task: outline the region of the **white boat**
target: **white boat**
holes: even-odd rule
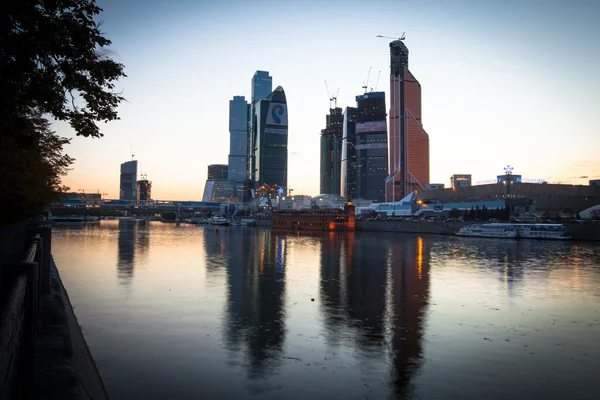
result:
[[[458,236],[484,237],[505,238],[545,239],[564,240],[572,239],[567,233],[565,225],[561,224],[527,223],[489,223],[487,224],[470,224],[463,227],[457,232]]]
[[[517,229],[511,224],[499,224],[492,223],[488,224],[470,224],[463,227],[455,234],[459,236],[478,237],[501,238],[517,238],[518,234]]]
[[[214,225],[229,225],[229,221],[226,219],[222,217],[213,217],[211,220],[211,224]]]

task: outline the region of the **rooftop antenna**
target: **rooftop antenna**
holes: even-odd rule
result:
[[[362,88],[363,88],[365,93],[367,93],[368,84],[370,76],[371,69],[371,65],[369,68],[367,79],[365,83],[364,81]]]
[[[378,35],[375,37],[382,38],[397,40],[401,41],[405,40],[405,32],[403,32],[400,38],[390,37],[386,36]]]
[[[133,162],[134,158],[135,154],[134,154],[132,146],[132,143],[130,142],[131,159]]]

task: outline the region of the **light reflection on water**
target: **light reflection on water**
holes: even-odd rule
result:
[[[243,227],[179,226],[141,221],[119,220],[87,225],[62,226],[54,229],[53,252],[76,313],[112,399],[146,398],[259,398],[263,399],[396,398],[597,398],[600,391],[600,247],[594,244],[535,241],[521,241],[358,232],[345,234],[297,235]]]

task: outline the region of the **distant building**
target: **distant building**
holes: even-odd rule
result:
[[[323,194],[316,196],[311,199],[311,207],[326,208],[342,208],[348,203],[348,199],[338,195],[328,194]]]
[[[388,174],[388,158],[386,108],[384,92],[371,92],[356,96],[357,108],[355,129],[356,171],[356,178],[355,197],[369,200],[384,201],[386,178]]]
[[[341,172],[342,142],[344,116],[341,108],[330,109],[330,113],[326,117],[326,128],[321,130],[320,147],[320,192],[330,194],[340,194]]]
[[[247,152],[248,104],[243,96],[235,96],[229,102],[229,119],[230,147],[228,163],[228,172],[227,179],[235,181],[241,189],[243,183],[247,176]]]
[[[600,187],[600,179],[595,179],[597,180],[590,180],[589,183],[590,186]]]
[[[137,181],[137,200],[140,201],[144,201],[151,200],[152,198],[151,194],[152,190],[152,182],[147,179],[144,179],[144,175],[142,174],[143,179]]]
[[[429,190],[444,189],[445,187],[445,185],[440,183],[432,183],[430,184],[426,184],[425,186],[425,190]]]
[[[70,199],[79,199],[96,200],[100,200],[101,198],[101,193],[96,193],[76,192],[68,192],[64,194],[65,198]]]
[[[224,164],[211,164],[213,165],[208,165],[208,170],[207,179],[212,180],[228,180],[228,165]]]
[[[470,174],[455,174],[450,178],[451,184],[451,188],[459,188],[468,187],[472,185],[472,178]]]
[[[283,210],[294,210],[311,209],[311,196],[299,195],[295,196],[287,197],[283,197],[279,203],[278,209]]]
[[[343,117],[342,150],[341,160],[340,195],[346,198],[352,199],[356,199],[356,117],[357,109],[353,107],[348,107],[344,110]]]
[[[254,187],[278,185],[277,186],[287,190],[288,164],[288,113],[286,97],[283,89],[280,85],[264,99],[254,102],[250,108],[249,123],[249,146],[248,151],[249,175]]]
[[[203,197],[203,202],[235,202],[235,188],[236,186],[234,181],[218,179],[208,179],[206,182]]]
[[[120,193],[119,200],[137,200],[137,160],[133,160],[121,164],[120,183]]]
[[[421,115],[421,86],[408,68],[408,60],[409,52],[402,40],[396,40],[390,43],[390,94],[389,137],[389,176],[387,180],[387,201],[397,201],[405,197],[411,192],[425,187],[429,183],[430,171],[429,136],[422,126]]]
[[[251,90],[251,102],[253,103],[262,99],[265,99],[272,91],[272,77],[270,76],[268,71],[263,71],[257,70],[254,75],[252,79]]]

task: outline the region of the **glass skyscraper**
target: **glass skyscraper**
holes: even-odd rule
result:
[[[268,71],[263,71],[257,70],[254,75],[252,79],[251,90],[251,104],[259,100],[264,99],[272,92],[272,77],[270,76]]]
[[[248,105],[244,96],[235,96],[229,103],[229,119],[230,147],[228,163],[228,174],[227,179],[234,181],[241,186],[246,178],[247,172],[247,149]]]
[[[343,124],[344,117],[341,108],[330,109],[330,114],[326,116],[326,128],[321,130],[320,147],[320,194],[333,194],[340,195],[341,171],[342,144]]]
[[[353,107],[348,107],[344,110],[343,117],[342,150],[341,159],[341,173],[340,186],[341,196],[351,199],[356,199],[356,151],[355,147],[356,143],[356,117],[357,109]]]
[[[121,164],[120,172],[120,193],[119,200],[137,200],[137,160],[133,160]]]

